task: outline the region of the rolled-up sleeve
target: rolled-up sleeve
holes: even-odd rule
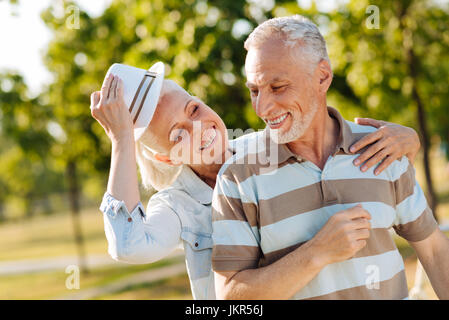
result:
[[[105,233],[108,243],[108,253],[114,259],[118,261],[137,264],[142,263],[151,263],[163,258],[169,254],[181,244],[181,223],[179,217],[171,208],[168,204],[168,195],[154,195],[148,203],[146,213],[141,202],[129,213],[124,202],[115,198],[106,191],[99,209],[103,212]]]

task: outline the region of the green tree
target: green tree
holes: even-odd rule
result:
[[[48,108],[40,102],[40,98],[29,98],[27,88],[21,76],[12,72],[0,74],[0,118],[1,136],[0,157],[0,187],[3,191],[0,197],[0,207],[4,207],[6,200],[11,196],[21,197],[25,205],[25,212],[28,217],[33,215],[36,199],[45,199],[51,190],[58,187],[56,174],[48,163],[48,151],[53,140],[47,129],[47,122],[50,116]]]
[[[336,78],[335,94],[344,101],[351,103],[360,113],[378,118],[395,120],[401,123],[417,127],[421,137],[428,201],[436,216],[437,202],[431,175],[430,140],[431,134],[439,134],[444,144],[448,143],[449,122],[448,109],[449,93],[447,79],[449,72],[449,34],[448,30],[449,6],[430,1],[408,1],[376,1],[379,14],[379,28],[371,28],[370,18],[374,11],[367,10],[370,3],[366,1],[352,1],[329,15],[328,33],[327,37]]]

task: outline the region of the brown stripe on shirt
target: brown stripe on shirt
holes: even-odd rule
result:
[[[420,241],[425,239],[433,233],[436,228],[438,228],[438,224],[434,218],[431,210],[428,206],[416,220],[403,224],[399,224],[393,227],[397,234],[402,237],[409,241]]]
[[[222,177],[232,182],[236,183],[240,183],[244,181],[252,176],[263,174],[268,174],[275,170],[276,170],[290,164],[298,162],[293,158],[287,160],[287,161],[280,164],[272,165],[271,166],[258,163],[249,163],[248,155],[241,160],[237,163],[230,164],[223,173]],[[238,180],[234,177],[238,176]],[[255,154],[250,155],[254,156]]]
[[[366,246],[356,253],[353,258],[367,257],[380,254],[397,249],[397,248],[387,228],[375,228],[370,230],[370,235],[368,239],[366,239]],[[262,256],[259,263],[259,267],[267,266],[273,263],[301,246],[308,241],[304,241],[294,245],[289,246],[285,248],[273,251]]]
[[[257,226],[258,218],[258,213],[257,206],[253,203],[242,202],[240,199],[229,197],[222,195],[216,195],[217,200],[214,204],[213,213],[214,221],[227,220],[231,220],[246,221],[253,227]]]
[[[296,215],[319,209],[325,206],[337,204],[373,202],[381,202],[394,208],[407,197],[413,194],[415,184],[413,167],[410,165],[406,172],[393,182],[381,179],[355,179],[322,180],[316,183],[284,193],[269,199],[259,199],[259,211],[255,204],[243,203],[244,206],[248,207],[251,218],[250,221],[251,226],[257,226],[258,212],[269,212],[272,214],[260,216],[260,226],[266,226]],[[220,196],[219,202],[222,211],[227,207],[226,200],[226,196]],[[223,214],[231,220],[235,220],[235,214]],[[241,164],[239,171],[246,172],[245,166]],[[291,159],[281,165],[289,165],[295,159]],[[237,204],[234,200],[230,205],[234,206]],[[240,212],[238,209],[228,213]],[[328,197],[323,200],[323,193]],[[246,221],[243,217],[236,219]],[[228,175],[227,179],[232,178]],[[301,203],[300,207],[297,203]]]
[[[396,250],[397,248],[392,238],[390,233],[387,228],[375,228],[369,230],[370,235],[368,239],[366,239],[366,246],[364,247],[354,255],[354,258],[366,257],[369,256],[378,255],[389,251]]]
[[[325,180],[300,188],[287,192],[266,200],[259,199],[259,212],[270,212],[270,214],[265,214],[260,216],[260,225],[263,226],[269,225],[290,217],[322,208],[325,201],[325,206],[337,204],[373,202],[381,202],[395,208],[396,204],[394,197],[393,183],[387,180],[375,179],[344,179],[340,180]],[[329,198],[329,195],[334,195],[334,199],[323,199],[322,189],[326,188],[325,193]]]
[[[407,170],[398,179],[394,181],[394,189],[396,193],[396,204],[400,203],[414,193],[414,188],[416,183],[415,178],[415,172],[413,166],[409,163]]]
[[[240,245],[236,246],[220,245],[214,245],[212,253],[212,267],[214,271],[238,271],[257,268],[260,255],[261,255],[261,251],[260,247]]]
[[[378,290],[374,287],[370,289],[365,285],[359,286],[337,291],[324,295],[309,298],[305,300],[382,300],[387,298],[390,299],[404,299],[408,297],[408,291],[405,273],[405,271],[403,270],[394,275],[392,278],[382,281],[378,283]]]
[[[233,259],[238,258],[236,259],[253,260],[258,260],[261,253],[260,247],[255,246],[237,245],[239,246],[219,245],[215,245],[213,249],[213,257],[217,256],[221,259],[231,258]]]

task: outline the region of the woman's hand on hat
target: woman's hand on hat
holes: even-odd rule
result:
[[[134,139],[133,126],[131,116],[123,98],[123,81],[117,76],[110,74],[104,83],[100,91],[93,92],[91,95],[91,114],[101,125],[112,142],[118,142],[121,140],[128,140],[130,138]]]

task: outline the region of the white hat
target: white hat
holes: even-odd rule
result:
[[[152,118],[156,108],[160,94],[164,77],[164,64],[161,62],[157,62],[148,71],[146,70],[122,64],[114,63],[109,69],[105,77],[105,82],[110,73],[117,76],[123,81],[124,89],[124,100],[129,109],[134,125],[134,133],[136,142],[142,135],[149,124]]]

